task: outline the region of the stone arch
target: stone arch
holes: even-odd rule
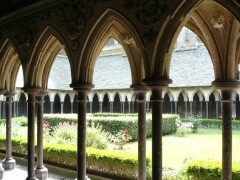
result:
[[[11,40],[7,39],[3,45],[0,51],[1,56],[0,57],[0,68],[1,66],[0,74],[1,78],[0,89],[4,89],[8,91],[14,91],[18,72],[19,69],[21,64],[20,59],[18,54],[19,54],[15,46]]]
[[[47,84],[50,71],[52,64],[53,63],[56,56],[61,49],[64,49],[69,58],[70,68],[72,67],[72,63],[70,54],[68,48],[67,44],[64,39],[63,36],[60,35],[57,30],[49,26],[45,28],[45,29],[39,37],[36,44],[35,48],[31,56],[31,60],[28,64],[26,68],[26,71],[25,82],[24,86],[28,87],[42,87],[43,89],[47,89]]]
[[[222,0],[214,1],[204,1],[195,0],[191,1],[186,1],[182,3],[177,6],[175,5],[174,9],[177,9],[174,14],[171,18],[166,18],[165,22],[163,23],[159,32],[155,46],[156,51],[153,55],[153,61],[154,61],[152,70],[151,75],[153,79],[162,79],[169,78],[169,71],[172,52],[177,38],[183,26],[185,25],[196,33],[202,40],[205,44],[208,49],[210,54],[213,61],[214,71],[215,75],[215,79],[221,80],[234,79],[234,80],[238,78],[236,65],[238,61],[233,57],[236,53],[236,47],[240,46],[237,44],[238,38],[230,38],[230,35],[239,33],[239,23],[233,15],[235,15],[239,20],[239,13],[237,14],[240,10],[239,6],[235,4],[233,0],[228,2],[232,5],[230,6]],[[232,32],[226,35],[228,39],[226,44],[232,49],[229,58],[228,56],[229,61],[226,61],[226,55],[222,56],[218,61],[219,55],[222,49],[226,54],[229,48],[223,48],[217,45],[225,36],[218,37],[217,33],[209,27],[212,22],[212,17],[216,15],[217,11],[227,13],[227,16],[231,15],[231,19],[225,18],[227,19],[226,23],[233,23],[234,28],[227,26],[226,31],[230,31]],[[199,17],[199,21],[192,21],[194,17]],[[206,5],[210,8],[201,8],[201,5]],[[195,13],[200,11],[199,16]],[[203,14],[207,15],[204,18]],[[227,9],[231,10],[230,13]],[[213,6],[212,10],[210,6]],[[236,6],[236,8],[230,8]],[[200,19],[200,14],[202,15]],[[205,28],[204,30],[200,28]]]
[[[79,82],[77,81],[88,83],[92,83],[93,73],[95,64],[100,52],[109,39],[113,38],[119,42],[122,46],[126,53],[129,61],[132,77],[132,84],[141,84],[141,80],[146,76],[144,75],[148,73],[148,67],[146,58],[147,58],[145,51],[143,47],[142,48],[143,44],[137,32],[131,24],[120,14],[113,10],[109,9],[102,13],[100,17],[96,22],[97,22],[91,30],[89,34],[91,34],[85,42],[81,57],[81,59],[84,59],[88,61],[79,61],[78,69],[80,70],[78,72],[80,80],[76,79],[73,81]],[[88,49],[88,52],[83,50]],[[82,68],[87,67],[89,68]]]

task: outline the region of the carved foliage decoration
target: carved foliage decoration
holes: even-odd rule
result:
[[[225,23],[225,16],[222,14],[215,14],[213,17],[212,15],[211,22],[214,28],[220,28],[224,27]]]
[[[32,27],[24,28],[18,31],[15,36],[16,39],[18,44],[18,47],[22,56],[21,60],[23,64],[24,64],[28,62],[28,55],[30,48],[31,48],[34,36],[38,31],[38,28],[39,27],[36,26]]]
[[[169,4],[168,0],[126,0],[125,5],[126,7],[135,11],[135,14],[137,18],[142,24],[146,24],[146,25],[155,23],[156,22],[164,15],[167,13],[167,10],[169,6]]]

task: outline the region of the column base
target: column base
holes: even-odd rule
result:
[[[0,165],[0,180],[2,180],[4,177],[4,167],[3,169]]]
[[[89,179],[87,175],[85,178],[85,180],[91,180],[90,177]],[[77,178],[74,180],[79,180]]]
[[[45,167],[44,166],[40,167],[37,166],[35,169],[35,175],[37,179],[42,180],[46,180],[48,177],[48,169]]]
[[[12,159],[7,159],[5,158],[2,162],[2,167],[6,170],[13,170],[14,169],[16,165],[16,161],[15,160],[11,158]]]

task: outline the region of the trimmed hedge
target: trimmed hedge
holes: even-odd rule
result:
[[[201,122],[200,127],[205,128],[217,129],[221,129],[222,125],[222,120],[210,119],[202,119]],[[232,129],[235,130],[239,130],[240,128],[240,121],[238,120],[232,120]],[[181,119],[182,122],[187,122],[191,120],[188,119]]]
[[[11,119],[14,121],[15,121],[19,122],[21,126],[27,126],[28,125],[27,118],[27,117],[22,116],[20,117],[15,117]],[[6,123],[6,119],[0,119],[0,124],[5,123]]]
[[[220,161],[199,160],[198,160],[193,160],[195,161],[188,162],[185,167],[184,170],[188,177],[192,176],[192,179],[195,180],[220,180],[221,178],[222,169],[222,165]],[[232,165],[232,180],[239,180],[240,178],[240,163],[233,162]]]
[[[138,140],[138,118],[135,113],[131,115],[133,116],[113,116],[107,117],[106,114],[111,115],[115,113],[103,113],[103,117],[97,116],[91,116],[89,113],[87,116],[87,122],[90,123],[94,122],[95,125],[99,124],[102,128],[105,131],[110,133],[114,135],[118,133],[120,130],[129,129],[129,135],[133,136],[132,137],[132,141],[134,141]],[[59,115],[53,114],[55,115],[49,114],[45,114],[43,119],[49,122],[50,126],[55,126],[62,122],[76,123],[77,121],[77,116],[76,114],[70,115],[63,115],[57,114]],[[164,114],[163,117],[163,135],[171,134],[176,132],[177,128],[176,124],[175,123],[178,116],[179,115],[172,115]],[[152,123],[151,116],[147,116],[146,121],[146,134],[147,138],[150,138],[152,134]]]
[[[138,161],[137,154],[133,154],[128,152],[111,150],[101,150],[93,148],[86,148],[86,160],[87,166],[86,168],[88,173],[119,179],[137,179]],[[53,165],[67,168],[76,170],[77,166],[77,146],[44,143],[44,161],[49,163]],[[14,154],[22,156],[26,156],[27,152],[27,141],[24,139],[12,137],[13,151]],[[5,136],[0,136],[0,144],[1,150],[5,150]],[[146,159],[146,165],[149,170],[151,166],[151,161],[148,156]],[[148,172],[148,176],[147,179],[151,179],[151,178]]]

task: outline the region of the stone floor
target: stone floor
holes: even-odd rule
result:
[[[27,160],[22,158],[16,157],[12,157],[16,160],[17,164],[15,168],[13,170],[9,171],[4,171],[4,178],[1,180],[25,180],[27,177]],[[76,171],[69,170],[49,165],[45,165],[48,170],[48,180],[75,180],[77,176],[77,175]],[[94,180],[112,180],[106,178],[90,175],[88,175],[89,179]],[[5,156],[4,154],[0,153],[0,167],[1,165],[1,160],[3,160]]]

